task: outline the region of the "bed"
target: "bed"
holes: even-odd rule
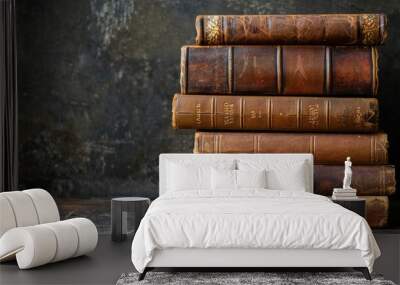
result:
[[[364,276],[369,280],[375,259],[380,256],[380,252],[370,228],[364,218],[332,202],[326,197],[313,194],[313,156],[309,154],[161,154],[159,161],[159,197],[152,204],[141,222],[132,244],[132,261],[136,269],[141,273],[138,279],[143,279],[147,271],[154,268],[189,267],[234,267],[238,268],[273,267],[351,267],[363,272]]]

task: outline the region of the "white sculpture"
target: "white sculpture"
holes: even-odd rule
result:
[[[352,175],[352,163],[350,159],[352,158],[348,157],[347,158],[345,162],[344,161],[345,167],[344,174],[343,185],[343,189],[352,189],[351,185]]]

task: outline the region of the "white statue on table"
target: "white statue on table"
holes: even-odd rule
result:
[[[343,187],[341,188],[334,188],[333,191],[332,196],[332,200],[359,200],[357,196],[357,190],[351,187],[352,177],[352,165],[351,158],[347,157],[345,163],[344,161],[345,166],[343,183]]]
[[[345,167],[344,174],[343,185],[343,189],[352,189],[351,185],[352,175],[352,163],[350,159],[352,158],[348,157],[347,158],[345,162],[344,161]]]

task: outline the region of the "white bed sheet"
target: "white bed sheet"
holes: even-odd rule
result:
[[[211,193],[195,191],[173,192],[164,194],[153,202],[142,221],[134,238],[132,246],[132,261],[136,269],[141,273],[152,259],[155,249],[178,248],[267,248],[280,249],[284,248],[293,249],[358,249],[371,273],[374,261],[380,255],[380,251],[373,236],[370,228],[364,218],[332,202],[326,197],[305,192],[250,189],[237,191],[223,191],[216,193]]]

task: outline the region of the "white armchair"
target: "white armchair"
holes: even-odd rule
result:
[[[77,218],[61,221],[56,203],[49,193],[42,189],[32,189],[23,191],[4,192],[0,193],[0,262],[16,258],[18,265],[20,269],[26,269],[83,255],[95,249],[98,239],[98,233],[94,224],[89,220],[85,218]]]

